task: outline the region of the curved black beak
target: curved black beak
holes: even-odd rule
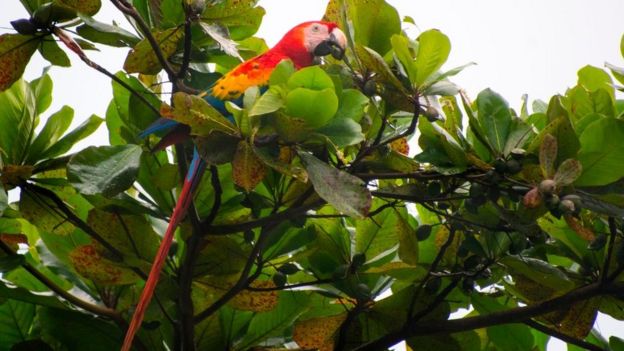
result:
[[[322,42],[315,48],[314,53],[315,56],[326,56],[330,54],[336,59],[341,60],[344,56],[346,48],[346,37],[344,33],[338,28],[334,28],[327,39]]]

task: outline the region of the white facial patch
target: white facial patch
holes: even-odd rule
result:
[[[319,44],[329,38],[330,34],[327,26],[322,24],[317,23],[313,23],[304,29],[304,44],[308,52],[312,53]]]

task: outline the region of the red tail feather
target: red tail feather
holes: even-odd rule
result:
[[[134,337],[141,325],[146,310],[153,296],[154,291],[159,280],[159,277],[171,246],[175,230],[187,211],[192,199],[192,191],[194,187],[194,181],[185,180],[184,184],[178,201],[171,217],[169,224],[162,241],[153,263],[147,280],[138,303],[129,327],[125,336],[124,342],[121,351],[130,351]],[[196,177],[201,174],[195,174]]]

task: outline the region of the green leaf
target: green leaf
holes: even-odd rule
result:
[[[20,80],[13,85],[10,89],[0,93],[0,131],[0,155],[4,164],[13,164],[18,165],[22,163],[25,157],[33,135],[36,121],[35,102],[35,98],[29,83]]]
[[[39,48],[39,51],[43,57],[45,59],[54,65],[62,67],[67,67],[71,66],[70,60],[66,53],[59,47],[56,41],[48,40],[43,40]]]
[[[609,339],[609,347],[610,347],[612,351],[624,351],[624,339],[622,339],[616,336],[611,336]],[[624,54],[624,45],[623,47],[623,56]]]
[[[578,71],[578,84],[584,87],[591,92],[600,89],[605,89],[613,98],[615,93],[614,91],[613,84],[610,76],[603,70],[599,68],[589,65],[587,65]]]
[[[531,153],[537,152],[546,134],[550,134],[556,138],[558,145],[557,164],[569,158],[576,158],[580,145],[579,140],[573,127],[567,112],[563,107],[560,96],[554,96],[549,103],[548,112],[548,123],[540,132],[537,137],[533,138],[527,147],[527,151]]]
[[[330,76],[322,69],[318,66],[310,66],[302,69],[292,74],[288,80],[288,85],[289,89],[304,88],[318,91],[322,91],[329,88],[334,89],[334,83]]]
[[[539,284],[553,289],[556,291],[567,291],[574,287],[574,283],[562,272],[547,262],[537,259],[529,257],[505,256],[500,262],[515,272],[523,275],[527,278],[532,280]]]
[[[489,89],[486,89],[479,94],[476,102],[478,110],[478,119],[480,124],[484,131],[489,143],[497,152],[502,153],[506,144],[512,121],[512,117],[507,103],[500,95]]]
[[[418,39],[419,45],[416,60],[416,65],[417,77],[415,83],[419,86],[423,84],[430,76],[439,70],[442,65],[446,62],[450,53],[451,47],[450,41],[447,36],[438,30],[434,29],[423,32]]]
[[[8,300],[1,304],[0,305],[0,325],[2,325],[2,338],[1,338],[3,349],[8,350],[11,345],[30,339],[30,333],[35,316],[35,306],[28,303],[12,300]]]
[[[0,187],[0,216],[1,218],[5,210],[8,206],[8,196],[4,187]]]
[[[286,113],[290,116],[298,118],[303,120],[308,127],[313,128],[317,128],[327,124],[334,115],[338,109],[339,101],[333,88],[327,88],[320,91],[302,87],[298,87],[288,93],[286,100]]]
[[[58,341],[68,350],[81,350],[88,342],[90,350],[99,351],[107,351],[119,349],[123,338],[121,331],[118,327],[93,316],[75,311],[47,308],[38,309],[38,315],[41,325],[41,333],[47,338]]]
[[[25,261],[25,257],[22,255],[15,254],[13,255],[0,256],[0,273],[6,273],[15,269],[16,268],[20,267]]]
[[[60,236],[69,235],[74,231],[75,227],[62,216],[55,211],[51,211],[50,208],[56,209],[56,206],[49,200],[43,198],[37,194],[29,191],[22,191],[20,194],[19,208],[21,213],[24,218],[37,227],[40,232],[48,232]]]
[[[410,46],[409,39],[402,35],[395,34],[391,38],[392,47],[396,56],[400,62],[408,77],[411,82],[416,83],[417,79],[417,67],[414,59],[410,51],[409,44]]]
[[[87,15],[92,16],[98,12],[101,7],[101,0],[54,0],[59,4],[72,9],[79,13],[83,13]]]
[[[236,350],[245,350],[273,336],[280,336],[283,331],[292,325],[299,316],[308,308],[305,302],[308,298],[307,294],[298,292],[288,291],[282,291],[279,296],[279,303],[275,309],[271,311],[258,313],[253,317],[245,334],[242,341],[236,345]]]
[[[29,153],[25,163],[28,164],[35,164],[36,161],[41,160],[44,152],[46,150],[56,143],[69,127],[74,117],[74,110],[68,106],[63,106],[61,109],[49,117],[40,133],[36,136],[29,149]]]
[[[624,176],[624,170],[621,166],[624,161],[624,147],[620,141],[624,139],[624,121],[611,118],[603,118],[594,122],[587,126],[580,137],[581,143],[581,149],[578,155],[578,159],[582,165],[583,173],[574,183],[578,186],[596,186],[609,184],[618,180]]]
[[[359,123],[363,116],[366,108],[370,100],[362,93],[356,89],[344,89],[340,95],[338,111],[337,111],[333,119],[349,118]]]
[[[98,128],[103,121],[103,119],[95,115],[92,115],[80,125],[70,132],[65,135],[43,152],[40,159],[50,158],[62,155],[69,151],[75,144],[89,136],[98,129]]]
[[[529,327],[521,324],[509,324],[505,325],[495,326],[487,328],[487,335],[497,348],[503,350],[510,350],[514,351],[531,350],[534,345],[534,339]],[[492,298],[480,295],[472,296],[472,304],[480,315],[487,315],[499,311],[505,310],[509,307],[502,304]]]
[[[335,118],[327,124],[316,131],[316,132],[325,136],[337,147],[343,147],[357,144],[364,140],[365,136],[362,132],[361,125],[349,118]]]
[[[56,296],[37,294],[27,289],[20,287],[11,286],[11,287],[6,285],[10,283],[0,282],[0,298],[4,298],[36,305],[52,307],[59,308],[64,308],[65,304],[59,300]]]
[[[39,37],[16,34],[2,34],[0,37],[0,67],[2,67],[2,74],[0,74],[0,92],[4,91],[10,87],[16,81],[22,76],[27,64],[37,48],[40,41]]]
[[[31,81],[31,86],[33,89],[36,101],[36,113],[37,115],[41,114],[47,110],[51,104],[52,100],[52,94],[53,84],[52,80],[48,74],[44,73],[41,77]],[[47,72],[47,69],[44,69],[44,72]]]
[[[133,145],[122,145],[118,146],[111,146],[91,147],[87,148],[73,156],[67,166],[68,178],[72,184],[79,192],[89,195],[101,194],[107,197],[112,197],[132,186],[137,176],[142,152],[141,146]]]
[[[173,111],[166,116],[191,127],[191,134],[201,136],[206,136],[216,131],[231,135],[238,135],[238,129],[232,123],[201,97],[178,92],[173,97]]]
[[[198,137],[194,138],[194,142],[202,158],[211,165],[217,165],[231,162],[233,159],[236,152],[237,146],[240,139],[224,133],[218,132],[214,132],[205,137]]]
[[[281,93],[277,87],[271,87],[268,91],[263,94],[255,103],[252,107],[249,112],[250,117],[262,115],[277,111],[284,106],[284,101]]]
[[[145,217],[141,215],[123,215],[119,213],[108,212],[96,209],[90,209],[86,222],[91,228],[101,235],[103,239],[124,254],[124,259],[132,258],[142,260],[148,268],[151,261],[152,262],[158,248],[159,237]]]
[[[230,37],[234,40],[241,40],[249,37],[257,31],[262,21],[265,11],[262,7],[257,6],[257,0],[223,0],[225,1],[213,2],[209,4],[201,15],[202,19],[211,22],[216,22],[229,28]]]
[[[282,60],[274,69],[270,76],[269,83],[272,86],[286,84],[291,76],[296,70],[292,61],[290,60]]]
[[[151,75],[158,74],[162,69],[161,64],[147,39],[143,39],[129,52],[124,63],[124,68],[127,73],[139,73]],[[154,38],[159,46],[165,59],[167,59],[174,54],[177,49],[178,45],[184,34],[183,30],[176,28],[172,28],[162,31],[153,33]]]
[[[269,147],[264,147],[260,148],[253,145],[253,150],[257,157],[267,166],[283,174],[297,179],[302,182],[307,182],[308,178],[307,172],[299,164],[295,164],[286,160],[280,159],[280,148],[273,149]]]
[[[388,65],[383,58],[378,53],[371,49],[358,44],[355,49],[356,54],[364,67],[372,72],[376,73],[376,79],[383,83],[389,84],[401,92],[405,93],[406,89],[398,78],[393,73]]]
[[[392,210],[381,211],[374,219],[369,219],[357,221],[355,235],[355,252],[365,253],[368,260],[373,261],[380,255],[397,246],[401,239],[401,232],[405,228],[399,217],[399,213]]]
[[[115,24],[111,25],[96,21],[92,17],[81,14],[78,15],[84,23],[76,29],[79,35],[86,39],[94,42],[116,47],[132,47],[139,43],[140,39],[133,34],[123,29]]]
[[[346,3],[348,7],[348,12],[347,17],[352,21],[355,41],[361,45],[366,46],[383,55],[391,49],[391,44],[390,39],[392,35],[399,34],[401,30],[401,25],[400,18],[396,9],[383,0],[347,0]],[[342,28],[347,28],[344,24]]]
[[[364,182],[358,178],[328,165],[307,152],[298,152],[300,158],[301,158],[308,173],[309,178],[319,196],[328,202],[338,210],[348,215],[356,217],[364,217],[368,214],[371,204],[371,195]]]
[[[221,50],[228,55],[240,59],[241,61],[243,60],[238,51],[237,46],[239,44],[229,38],[226,30],[222,27],[214,23],[208,24],[200,21],[200,26],[205,33],[218,43]]]

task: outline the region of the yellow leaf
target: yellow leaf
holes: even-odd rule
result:
[[[164,103],[161,107],[161,114],[167,118],[173,119],[190,127],[192,135],[207,136],[216,131],[222,132],[229,135],[238,135],[238,129],[225,117],[201,97],[200,97],[179,92],[173,95],[173,109]]]
[[[278,305],[278,291],[261,291],[243,290],[232,299],[230,303],[235,309],[258,312],[264,312],[273,310]],[[271,281],[255,281],[250,285],[255,288],[270,288],[275,287],[275,284]]]
[[[314,318],[296,323],[293,334],[293,340],[303,349],[315,349],[321,351],[332,351],[334,348],[334,338],[343,321],[346,319],[346,313],[343,314],[327,317]]]
[[[77,12],[86,14],[90,16],[94,15],[98,12],[101,7],[101,0],[56,0],[57,3],[70,8]]]
[[[124,63],[124,69],[129,73],[139,73],[151,75],[157,74],[161,71],[162,67],[152,47],[147,39],[143,39],[130,51]],[[183,31],[177,28],[172,28],[159,32],[154,32],[153,35],[161,50],[165,59],[167,59],[176,52],[179,43],[183,36]]]
[[[37,48],[40,41],[38,37],[18,34],[2,34],[0,37],[0,68],[0,91],[6,90],[16,81],[21,77],[27,64]]]
[[[241,141],[238,145],[234,158],[232,162],[233,168],[233,180],[235,184],[243,188],[248,192],[254,189],[264,178],[266,174],[266,168],[265,166],[254,152],[251,146],[245,141]]]
[[[396,140],[391,143],[390,144],[390,148],[399,153],[404,155],[408,155],[410,150],[407,138],[404,137]]]
[[[127,268],[118,266],[114,262],[104,258],[100,254],[96,249],[94,245],[83,245],[77,247],[69,253],[69,258],[77,272],[82,276],[89,279],[98,284],[105,285],[126,285],[135,283],[139,278],[134,272]]]

